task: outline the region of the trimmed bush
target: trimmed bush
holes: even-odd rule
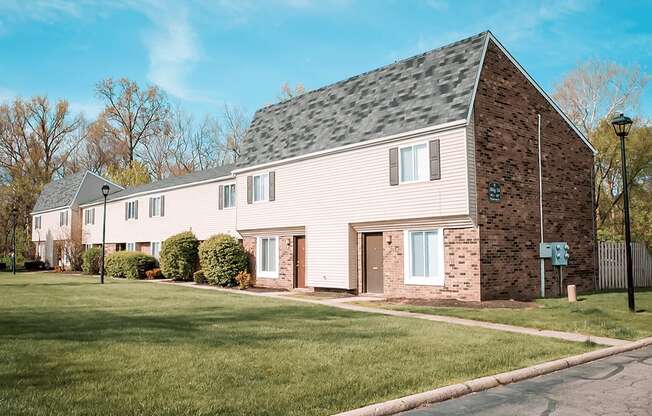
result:
[[[146,278],[146,279],[150,280],[159,279],[165,278],[160,268],[155,268],[145,272]]]
[[[26,260],[24,263],[24,268],[29,271],[42,270],[46,268],[44,262],[39,260]]]
[[[101,254],[101,249],[99,248],[93,247],[86,250],[83,254],[83,260],[82,269],[85,274],[89,274],[94,275],[99,274],[100,270]]]
[[[198,249],[199,243],[195,236],[192,232],[188,231],[171,236],[164,241],[160,253],[160,265],[162,272],[166,277],[174,280],[187,281],[191,281],[198,261]]]
[[[207,280],[202,270],[199,270],[193,274],[193,279],[196,284],[206,284],[207,282]]]
[[[245,271],[238,273],[235,278],[235,279],[238,283],[239,288],[244,290],[252,286],[253,284],[253,279],[250,273]]]
[[[199,253],[200,263],[205,276],[209,283],[229,287],[236,286],[238,283],[235,278],[237,274],[247,270],[248,262],[248,257],[243,247],[232,236],[224,234],[220,234],[210,238],[202,243],[199,247]]]
[[[109,254],[106,258],[105,270],[107,275],[120,278],[137,279],[143,279],[146,277],[145,272],[157,267],[157,261],[154,257],[138,252],[133,252],[122,251]]]

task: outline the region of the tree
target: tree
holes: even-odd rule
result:
[[[612,62],[592,60],[581,64],[565,76],[561,83],[556,86],[553,97],[560,104],[564,111],[588,138],[598,126],[601,120],[609,118],[618,112],[634,113],[638,106],[639,99],[649,80],[649,76],[641,72],[640,68],[636,67],[627,68]]]
[[[220,150],[225,154],[223,163],[235,163],[241,154],[241,144],[244,138],[249,123],[243,111],[240,107],[225,105],[222,112],[222,117],[224,121],[225,128],[222,132],[222,137],[220,141]]]
[[[621,239],[623,230],[621,160],[619,139],[615,135],[609,120],[618,112],[635,113],[638,107],[638,101],[647,84],[649,77],[637,67],[627,68],[609,62],[589,61],[570,72],[562,82],[558,84],[554,96],[565,112],[584,133],[597,150],[594,162],[595,185],[594,196],[595,215],[599,239]],[[650,203],[649,183],[652,179],[652,126],[641,119],[637,119],[626,141],[633,240],[647,241],[648,247],[652,239],[649,225],[637,223],[648,220],[652,207]]]
[[[100,116],[102,122],[97,126],[104,127],[104,134],[114,139],[120,146],[124,155],[124,166],[130,166],[136,157],[139,146],[154,137],[161,134],[165,127],[169,111],[169,106],[166,95],[156,86],[149,86],[142,90],[134,81],[122,77],[118,82],[108,78],[98,83],[96,87],[96,94],[104,103],[105,107]]]
[[[278,97],[278,101],[284,101],[296,97],[305,93],[305,88],[301,83],[297,83],[293,89],[291,85],[286,81],[281,87],[281,91]]]
[[[110,165],[106,173],[107,178],[120,185],[126,187],[132,187],[152,182],[147,167],[141,162],[134,160],[129,167],[124,168],[114,165]]]

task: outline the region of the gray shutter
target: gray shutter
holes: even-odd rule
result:
[[[399,179],[398,156],[398,148],[394,147],[389,149],[389,178],[390,186],[394,186],[399,184]]]
[[[274,201],[275,199],[275,173],[276,172],[272,171],[268,173],[269,185],[269,190],[268,195],[269,197],[269,201]]]
[[[128,202],[125,202],[125,220],[128,220]]]
[[[251,176],[247,176],[247,203],[250,204],[252,203],[253,199],[253,177]]]
[[[218,190],[218,209],[221,210],[223,209],[224,205],[224,187],[223,185],[219,185]]]
[[[135,219],[138,219],[138,200],[136,200],[135,202],[134,200],[135,215]]]
[[[430,180],[437,180],[441,179],[440,148],[440,140],[431,140],[429,143],[429,149],[430,171]]]
[[[92,215],[91,213],[92,219],[92,224],[95,224],[95,208],[92,209]]]
[[[151,218],[153,215],[153,198],[150,197],[149,200],[149,217]]]
[[[165,214],[165,195],[161,195],[160,200],[160,215],[162,218]]]

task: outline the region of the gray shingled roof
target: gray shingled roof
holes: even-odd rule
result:
[[[71,204],[85,177],[86,171],[82,171],[65,177],[61,179],[51,182],[45,185],[39,196],[33,209],[33,212],[43,211],[67,206]]]
[[[273,105],[258,109],[241,145],[241,156],[237,164],[238,168],[265,163],[358,142],[463,119],[467,117],[478,71],[485,39],[488,32],[479,34],[420,55],[415,56],[301,95],[295,98]]]
[[[133,187],[129,187],[108,196],[107,201],[123,198],[137,193],[155,191],[161,189],[183,185],[224,177],[230,175],[234,165],[224,165],[218,167],[194,172],[180,176],[174,176],[161,180]],[[94,201],[95,202],[102,201],[102,199]]]

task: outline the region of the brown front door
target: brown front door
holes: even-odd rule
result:
[[[295,245],[295,287],[300,288],[306,288],[305,277],[305,236],[297,236],[294,241]]]
[[[364,235],[364,262],[365,284],[365,291],[368,293],[374,293],[383,294],[383,238],[382,233],[369,233]]]

